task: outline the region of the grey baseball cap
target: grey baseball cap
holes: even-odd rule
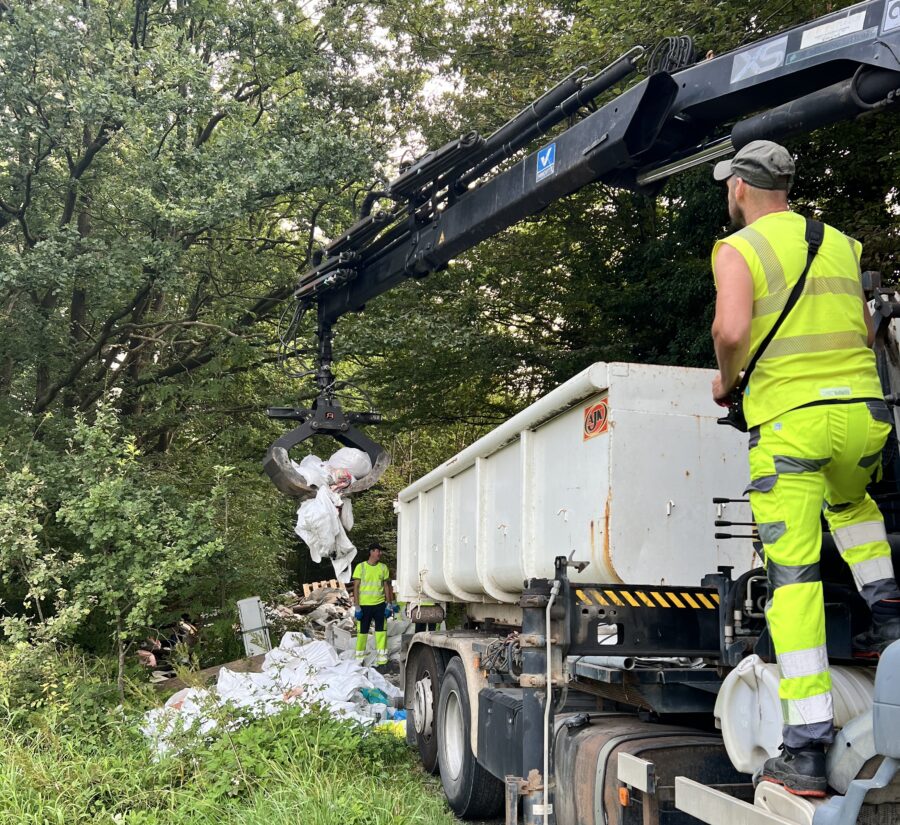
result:
[[[792,185],[795,172],[795,164],[790,154],[783,146],[768,140],[755,140],[743,147],[730,159],[721,161],[715,165],[713,175],[716,181],[723,181],[732,176],[739,177],[752,186],[760,189],[789,191]]]

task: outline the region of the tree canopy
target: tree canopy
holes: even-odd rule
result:
[[[474,127],[486,135],[579,64],[597,70],[636,43],[650,48],[664,35],[691,34],[699,56],[720,52],[826,12],[817,2],[603,3],[592,0],[309,2],[270,0],[0,0],[0,466],[8,501],[0,511],[0,536],[8,562],[0,597],[19,630],[74,602],[54,597],[49,579],[72,577],[73,560],[110,549],[90,533],[90,522],[130,518],[151,522],[142,538],[115,532],[115,547],[147,560],[156,552],[167,571],[165,592],[147,594],[139,611],[110,599],[92,601],[81,626],[108,629],[125,615],[133,629],[184,609],[217,610],[250,593],[278,590],[314,573],[292,534],[291,506],[261,475],[260,460],[281,429],[263,415],[267,404],[296,403],[314,390],[278,368],[279,336],[292,312],[291,289],[317,249],[352,224],[362,198],[392,175],[405,152],[420,153]],[[708,330],[714,296],[707,255],[727,222],[724,194],[701,168],[672,180],[656,198],[593,185],[459,257],[447,270],[399,287],[337,326],[338,370],[368,391],[388,421],[376,434],[396,458],[382,487],[357,500],[355,540],[393,539],[392,498],[400,488],[557,384],[598,359],[713,366]],[[863,266],[896,281],[898,229],[896,119],[889,115],[833,127],[791,142],[800,166],[794,201],[864,242]],[[88,465],[83,446],[100,440],[107,463]],[[104,474],[118,474],[123,487],[113,508]],[[179,570],[170,553],[191,552],[190,570]],[[183,525],[206,523],[193,542]]]

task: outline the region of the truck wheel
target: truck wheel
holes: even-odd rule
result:
[[[417,654],[414,675],[414,685],[413,706],[410,718],[417,748],[425,770],[434,775],[438,770],[438,751],[436,729],[436,717],[437,701],[440,688],[442,669],[432,647],[420,647]]]
[[[470,746],[470,728],[471,714],[464,666],[458,656],[449,663],[442,678],[437,712],[438,750],[442,784],[451,808],[456,815],[464,819],[489,818],[500,814],[504,801],[504,785],[477,763]]]

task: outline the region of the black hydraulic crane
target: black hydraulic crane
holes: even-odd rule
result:
[[[300,308],[317,311],[316,379],[320,391],[311,409],[273,408],[269,415],[303,422],[272,445],[263,466],[281,491],[299,496],[308,490],[292,468],[286,451],[314,433],[326,433],[368,452],[374,463],[372,474],[357,483],[356,490],[371,486],[390,462],[386,452],[352,426],[381,420],[373,413],[345,414],[335,396],[331,347],[334,324],[346,313],[361,311],[369,301],[408,279],[425,277],[475,245],[596,180],[620,188],[655,193],[670,175],[725,157],[755,139],[777,140],[894,106],[900,93],[900,0],[869,0],[715,57],[695,62],[688,38],[668,38],[650,55],[644,78],[505,170],[497,167],[636,73],[644,49],[636,47],[593,76],[578,68],[487,138],[473,131],[426,154],[407,167],[381,191],[366,197],[358,221],[313,258],[313,267],[301,276],[294,294]]]

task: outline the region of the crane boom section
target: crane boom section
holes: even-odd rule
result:
[[[416,194],[407,174],[398,179],[407,202],[402,209],[361,220],[358,244],[352,231],[341,237],[341,250],[301,277],[295,296],[302,301],[318,304],[320,320],[331,324],[347,312],[359,311],[367,302],[409,278],[427,275],[487,238],[595,181],[623,188],[652,191],[657,182],[683,170],[726,155],[756,138],[780,139],[853,117],[890,104],[900,89],[900,0],[869,0],[672,73],[658,72],[639,82],[510,167],[460,191],[454,188],[454,175],[465,182],[484,160],[484,142],[467,137],[439,156],[441,166],[430,183]],[[634,67],[626,61],[612,65],[610,82],[618,81]],[[529,134],[540,134],[548,116],[533,123]],[[474,155],[466,162],[467,145]]]

